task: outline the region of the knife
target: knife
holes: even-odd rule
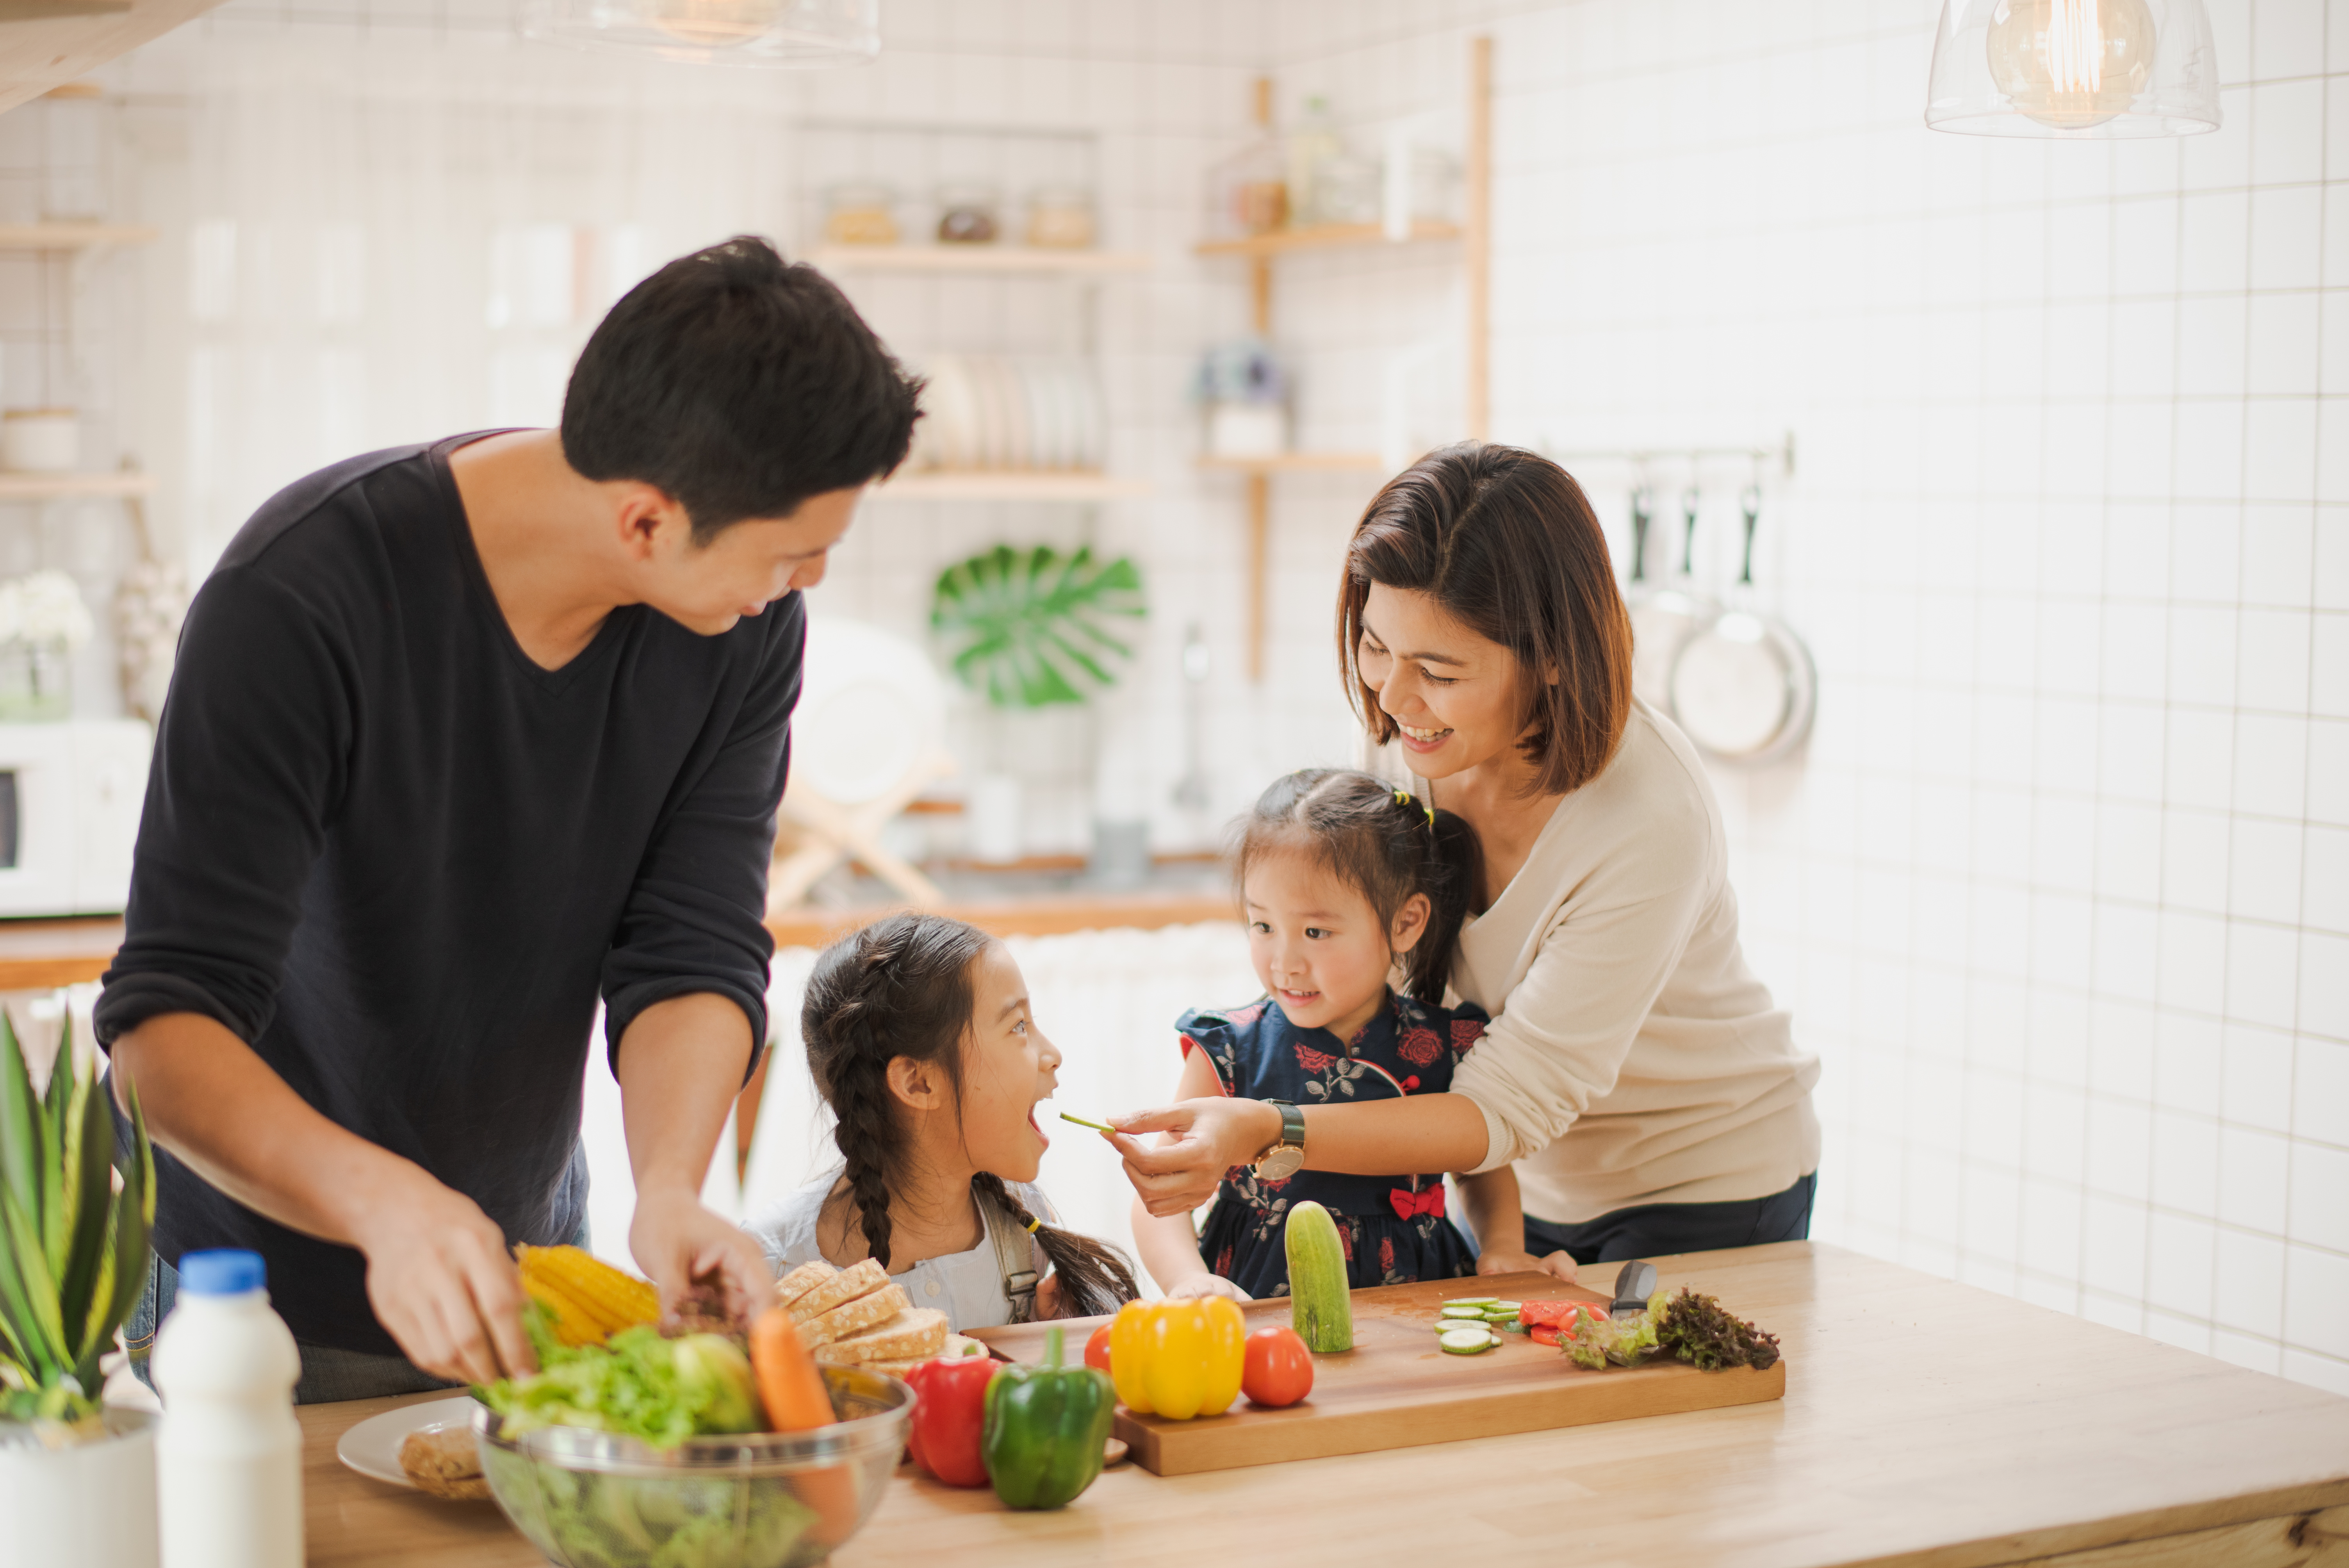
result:
[[[1619,1269],[1609,1314],[1610,1317],[1642,1313],[1657,1284],[1657,1270],[1651,1263],[1635,1260],[1627,1262]]]

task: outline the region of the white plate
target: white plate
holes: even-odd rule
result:
[[[337,1458],[347,1467],[363,1475],[395,1485],[412,1487],[399,1462],[399,1449],[408,1435],[419,1429],[447,1426],[470,1426],[475,1410],[481,1408],[471,1396],[459,1396],[399,1407],[357,1423],[343,1433],[337,1444]]]

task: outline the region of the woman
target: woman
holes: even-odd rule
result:
[[[1818,1070],[1741,955],[1720,812],[1699,758],[1674,725],[1631,697],[1631,634],[1599,527],[1578,485],[1555,463],[1516,449],[1468,442],[1431,454],[1384,487],[1352,536],[1340,596],[1339,643],[1350,697],[1377,744],[1398,743],[1422,799],[1462,816],[1479,835],[1484,875],[1451,976],[1455,993],[1495,1016],[1445,1095],[1295,1109],[1267,1101],[1206,1099],[1119,1120],[1115,1142],[1146,1208],[1157,1215],[1195,1210],[1229,1167],[1267,1158],[1272,1171],[1289,1166],[1300,1119],[1304,1168],[1363,1175],[1516,1165],[1524,1196],[1524,1230],[1472,1215],[1485,1240],[1480,1273],[1546,1268],[1570,1280],[1575,1264],[1806,1237],[1820,1139],[1809,1096]],[[1130,1135],[1164,1132],[1155,1148]]]

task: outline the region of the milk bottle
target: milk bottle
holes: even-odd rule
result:
[[[156,1340],[150,1369],[165,1408],[156,1439],[161,1568],[302,1568],[304,1554],[300,1468],[301,1433],[293,1413],[292,1391],[300,1371],[298,1350],[289,1330],[268,1305],[263,1258],[250,1251],[221,1250],[186,1253],[180,1262],[176,1301]]]

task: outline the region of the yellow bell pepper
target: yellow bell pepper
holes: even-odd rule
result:
[[[1245,1361],[1247,1327],[1239,1307],[1226,1297],[1216,1297],[1126,1303],[1111,1326],[1111,1371],[1119,1398],[1133,1412],[1176,1419],[1222,1414],[1239,1394]]]

